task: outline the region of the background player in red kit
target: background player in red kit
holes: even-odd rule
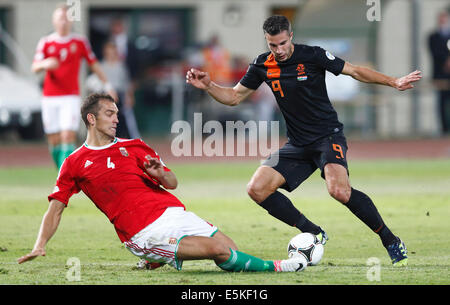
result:
[[[249,67],[246,74],[234,88],[222,87],[211,80],[208,73],[192,69],[186,73],[186,82],[196,87],[205,90],[220,103],[231,106],[237,105],[244,100],[259,87],[262,82],[266,82],[272,90],[282,113],[286,121],[288,141],[276,154],[277,158],[270,158],[258,168],[248,185],[248,194],[257,203],[278,219],[305,232],[315,233],[324,244],[328,238],[325,232],[299,212],[289,199],[277,190],[281,187],[292,192],[318,168],[326,182],[328,191],[331,196],[349,208],[352,213],[379,235],[394,265],[407,265],[406,247],[403,242],[390,231],[383,221],[371,199],[363,193],[351,187],[349,180],[346,157],[347,145],[343,130],[343,124],[338,121],[337,115],[327,95],[325,80],[325,70],[329,71],[337,75],[342,73],[362,82],[386,85],[402,91],[413,87],[412,83],[422,78],[419,70],[399,78],[394,78],[364,67],[356,66],[337,57],[322,48],[292,43],[293,33],[288,19],[283,16],[271,16],[264,22],[263,31],[270,51],[259,55]],[[273,164],[272,160],[279,160],[277,164]]]
[[[214,226],[203,220],[191,212],[187,212],[184,205],[166,189],[175,189],[178,183],[174,174],[164,164],[156,152],[139,139],[130,140],[115,138],[118,121],[118,110],[113,98],[108,95],[94,94],[86,98],[80,111],[88,130],[85,143],[64,160],[58,175],[54,191],[48,198],[50,202],[48,210],[44,216],[35,245],[32,252],[18,259],[19,264],[46,254],[45,246],[56,231],[63,211],[72,195],[82,190],[109,219],[114,226],[118,236],[128,250],[137,256],[150,262],[165,263],[181,270],[183,260],[212,259],[221,269],[229,271],[270,271],[291,272],[303,270],[307,265],[306,259],[301,256],[285,260],[266,261],[239,251],[233,241]]]
[[[35,74],[41,71],[46,71],[43,86],[42,115],[44,131],[47,137],[51,154],[58,169],[62,162],[75,148],[76,136],[80,121],[79,108],[81,104],[78,78],[82,59],[86,60],[92,70],[105,85],[105,90],[117,100],[117,95],[104,74],[86,38],[80,35],[71,33],[72,24],[67,15],[67,7],[63,5],[53,11],[52,21],[55,32],[40,39],[36,51],[32,65],[32,70]]]

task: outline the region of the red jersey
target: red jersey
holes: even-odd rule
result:
[[[127,241],[136,234],[159,217],[168,206],[185,207],[175,196],[159,186],[159,182],[145,173],[144,162],[146,154],[160,159],[156,152],[139,139],[130,140],[115,138],[113,143],[100,147],[93,147],[85,144],[79,148],[66,158],[61,167],[58,175],[55,188],[52,194],[48,196],[49,201],[54,198],[67,206],[70,196],[82,190],[107,217],[114,226],[119,237],[122,242]],[[164,165],[165,172],[171,170]]]
[[[79,95],[79,71],[82,59],[85,58],[90,66],[97,60],[91,48],[90,44],[85,37],[77,34],[70,34],[66,36],[59,36],[56,32],[44,37],[39,41],[34,58],[34,62],[42,60],[51,57],[55,57],[59,62],[59,67],[54,70],[47,70],[45,76],[43,90],[43,96]]]

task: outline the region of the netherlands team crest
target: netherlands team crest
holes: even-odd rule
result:
[[[124,157],[128,157],[129,155],[129,154],[126,149],[125,147],[120,147],[119,149],[121,153]]]
[[[297,68],[296,69],[298,73],[297,76],[297,80],[299,81],[303,81],[307,80],[307,76],[305,70],[305,66],[302,64],[298,64]]]

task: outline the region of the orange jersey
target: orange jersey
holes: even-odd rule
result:
[[[91,48],[90,44],[84,36],[76,34],[70,34],[66,36],[59,36],[56,32],[44,37],[39,41],[34,58],[34,62],[40,61],[50,57],[56,58],[59,62],[59,67],[53,70],[47,70],[45,76],[43,90],[43,96],[50,96],[73,95],[79,95],[79,83],[78,79],[81,62],[83,58],[87,60],[88,64],[92,65],[97,59]]]

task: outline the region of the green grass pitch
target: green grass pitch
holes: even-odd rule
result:
[[[321,263],[300,273],[228,273],[221,270],[210,261],[186,261],[181,272],[167,266],[153,271],[135,270],[137,260],[120,242],[107,218],[81,193],[74,196],[63,214],[59,229],[47,247],[47,255],[21,265],[16,264],[16,259],[30,251],[35,241],[42,217],[48,206],[46,197],[53,189],[56,172],[53,168],[22,168],[0,169],[0,284],[97,284],[246,285],[353,284],[450,284],[450,160],[386,160],[382,161],[351,161],[350,176],[353,187],[362,190],[372,198],[388,226],[405,241],[409,252],[409,264],[407,268],[395,268],[391,266],[387,253],[378,238],[344,207],[329,196],[318,171],[295,191],[287,195],[306,216],[326,230],[330,237]],[[189,209],[206,220],[218,226],[220,230],[234,239],[240,250],[265,259],[283,259],[287,257],[286,248],[288,240],[299,232],[276,220],[250,200],[246,193],[246,185],[259,162],[242,163],[168,164],[179,179],[179,187],[174,192]],[[72,266],[66,264],[71,256],[80,260],[80,282],[68,281]],[[376,258],[380,260],[379,278],[370,277],[372,266],[368,265],[369,258]]]

